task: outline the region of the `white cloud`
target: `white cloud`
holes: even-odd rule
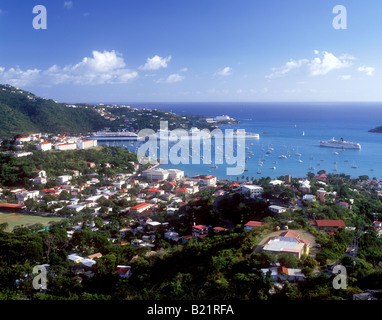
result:
[[[309,74],[313,76],[321,75],[325,75],[331,71],[337,69],[341,69],[349,67],[354,63],[350,62],[355,58],[349,55],[344,55],[337,57],[333,54],[325,51],[321,53],[323,58],[317,57],[308,63]]]
[[[325,75],[334,70],[347,68],[353,65],[352,61],[356,58],[350,55],[342,55],[338,57],[331,53],[326,51],[320,52],[314,49],[314,54],[318,56],[310,60],[308,59],[290,60],[284,65],[280,67],[276,68],[272,68],[272,73],[266,76],[266,78],[270,79],[284,76],[294,70],[299,72],[310,76],[314,76]]]
[[[163,58],[157,55],[155,55],[155,56],[151,58],[147,58],[147,60],[144,66],[141,66],[140,69],[145,70],[156,70],[162,68],[166,68],[168,63],[171,59],[172,57],[170,56]]]
[[[25,71],[22,70],[18,67],[14,68],[10,68],[9,71],[2,67],[0,67],[0,82],[2,83],[6,83],[17,87],[21,87],[27,85],[32,82],[33,82],[39,78],[41,72],[37,69],[29,69]]]
[[[351,75],[342,75],[338,77],[340,78],[338,79],[345,80],[350,80],[351,79]]]
[[[71,1],[65,1],[64,3],[64,7],[68,9],[71,9],[73,6],[73,2]]]
[[[5,83],[9,83],[20,87],[33,84],[46,85],[54,85],[68,83],[86,85],[124,83],[139,76],[137,72],[125,68],[125,63],[123,58],[114,51],[105,51],[101,52],[97,51],[92,51],[92,57],[84,57],[81,62],[74,65],[69,65],[62,67],[54,65],[46,70],[31,69],[24,71],[19,68],[10,68],[8,71],[0,69],[0,82]]]
[[[358,71],[363,72],[367,73],[366,74],[366,75],[371,76],[373,76],[373,74],[375,70],[376,69],[372,67],[368,67],[362,66],[358,68]]]
[[[184,78],[184,77],[178,74],[173,74],[169,75],[166,79],[161,79],[157,80],[157,82],[162,83],[174,83],[182,81]]]
[[[220,70],[214,74],[221,76],[226,76],[231,75],[232,71],[232,68],[228,67],[223,68],[222,70]]]
[[[300,60],[291,60],[287,62],[284,66],[277,68],[272,68],[272,73],[265,77],[271,79],[277,77],[281,77],[292,71],[292,70],[300,68],[308,62],[308,60],[306,59],[302,59]]]
[[[187,72],[188,70],[189,69],[185,67],[185,68],[180,69],[179,72]]]

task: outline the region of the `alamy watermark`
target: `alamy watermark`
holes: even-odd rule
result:
[[[33,288],[37,290],[41,290],[39,289],[46,290],[47,288],[47,271],[45,266],[43,265],[38,265],[33,268],[33,274],[37,274],[33,279],[32,284]]]
[[[211,164],[217,165],[222,164],[232,165],[234,167],[227,167],[226,172],[227,175],[239,175],[243,173],[245,169],[246,160],[245,147],[246,135],[245,130],[241,129],[237,130],[229,129],[221,130],[217,128],[212,131],[206,129],[200,130],[188,131],[181,129],[168,130],[168,121],[160,121],[160,130],[157,132],[151,129],[144,129],[139,131],[137,139],[146,141],[138,148],[137,154],[139,163],[142,164],[152,163],[160,160],[161,164]],[[214,141],[214,162],[212,159],[212,138]],[[174,143],[170,148],[170,145],[173,141]]]
[[[347,29],[347,8],[343,5],[337,5],[333,8],[332,13],[337,15],[333,18],[332,24],[333,28],[337,30],[342,29]],[[43,29],[47,29],[47,8],[43,5],[37,5],[33,7],[32,13],[37,14],[34,18],[32,22],[33,28],[37,30]]]
[[[346,289],[347,287],[347,272],[345,267],[341,265],[335,265],[333,269],[333,274],[337,274],[334,278],[332,284],[333,284],[333,288],[337,290],[342,289]]]

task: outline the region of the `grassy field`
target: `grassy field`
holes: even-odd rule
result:
[[[0,224],[4,223],[8,223],[8,227],[5,231],[12,231],[15,226],[19,226],[23,225],[25,226],[31,224],[40,223],[44,225],[44,226],[48,226],[50,221],[58,221],[62,220],[62,218],[54,217],[47,217],[35,216],[26,214],[14,213],[4,212],[0,212]]]

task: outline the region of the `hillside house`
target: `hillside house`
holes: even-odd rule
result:
[[[271,212],[277,215],[283,213],[285,213],[287,210],[287,208],[280,206],[274,205],[270,205],[268,208]]]
[[[337,231],[338,231],[339,228],[344,227],[345,227],[345,224],[343,220],[312,220],[314,221],[310,221],[310,222],[312,226],[317,228],[318,230],[322,232],[333,233]]]
[[[299,234],[291,231],[286,231],[277,236],[270,238],[266,244],[264,245],[263,250],[275,253],[275,254],[286,253],[290,254],[300,259],[303,254],[309,254],[310,248],[310,243],[307,241],[299,238]]]
[[[249,221],[245,224],[245,228],[243,228],[247,231],[254,229],[255,227],[259,227],[264,225],[264,223],[257,221]]]
[[[252,198],[256,198],[261,197],[261,196],[263,192],[263,188],[259,186],[255,185],[241,185],[240,189],[241,189],[242,194],[249,194],[249,197]]]
[[[202,238],[208,235],[208,226],[202,225],[194,225],[196,226],[192,226],[192,236],[193,236],[197,237]]]
[[[43,151],[47,151],[52,149],[52,143],[48,142],[41,142],[43,143],[38,143],[36,146],[37,150]]]

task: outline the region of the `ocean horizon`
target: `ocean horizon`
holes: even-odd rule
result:
[[[151,103],[123,103],[132,107],[140,108],[144,107],[188,115],[200,115],[210,117],[226,115],[239,121],[239,124],[219,126],[222,130],[229,129],[243,129],[248,132],[261,134],[259,139],[246,139],[246,144],[248,155],[246,165],[247,170],[238,176],[228,175],[226,169],[234,165],[223,164],[213,169],[211,164],[169,164],[161,165],[162,168],[177,168],[183,170],[189,176],[200,174],[210,174],[222,179],[234,180],[239,179],[267,177],[275,178],[289,174],[293,177],[303,178],[310,172],[316,173],[322,169],[327,173],[343,173],[357,179],[360,175],[367,175],[371,178],[382,179],[382,167],[379,162],[382,157],[382,134],[369,132],[369,130],[382,125],[382,103],[372,102],[275,102],[209,102]],[[321,147],[319,141],[332,139],[332,138],[361,143],[361,150],[345,150]],[[127,147],[132,150],[136,150],[137,144],[126,145],[126,142],[99,142],[99,144],[116,145]],[[286,159],[281,159],[280,155],[291,155]],[[272,152],[266,155],[266,151],[272,147]],[[262,160],[263,164],[260,168],[257,163]]]

